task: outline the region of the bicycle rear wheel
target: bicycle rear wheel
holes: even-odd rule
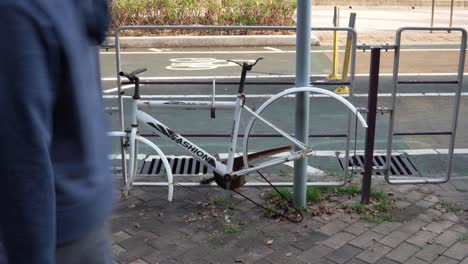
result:
[[[305,148],[315,150],[306,156],[308,165],[307,172],[310,181],[314,176],[314,181],[320,180],[342,183],[346,180],[348,165],[342,168],[333,151],[324,156],[325,150],[341,150],[341,164],[348,164],[349,151],[343,151],[349,148],[352,122],[350,117],[351,113],[359,117],[360,123],[365,124],[364,120],[351,103],[342,97],[324,89],[313,87],[301,87],[288,89],[271,97],[258,108],[246,127],[243,143],[243,163],[251,167],[256,167],[275,159],[285,158],[292,152]],[[306,141],[292,140],[287,136],[294,137],[295,123],[295,95],[304,92],[311,93],[308,98],[310,106],[308,122],[310,123]],[[283,164],[269,168],[265,172],[269,174],[288,176],[292,174],[295,161],[288,161],[284,159]],[[261,152],[261,155],[252,154]]]

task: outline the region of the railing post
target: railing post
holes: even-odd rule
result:
[[[296,57],[296,87],[308,87],[310,80],[310,68],[311,32],[311,18],[312,0],[298,0],[297,8]],[[307,92],[297,93],[295,100],[295,137],[299,140],[308,145],[309,115],[309,93]],[[294,161],[294,172],[293,201],[296,207],[305,207],[306,203],[307,166],[307,158],[304,158]]]
[[[378,90],[379,79],[380,57],[381,47],[371,47],[370,75],[369,80],[368,111],[367,120],[368,128],[366,129],[365,148],[364,171],[362,185],[361,204],[368,204],[370,200],[371,186],[371,180],[373,167],[374,141],[375,137],[376,117],[377,108]]]

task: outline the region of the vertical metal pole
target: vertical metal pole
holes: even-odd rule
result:
[[[342,78],[341,77],[338,73],[338,62],[339,58],[338,56],[339,50],[338,31],[334,30],[333,33],[334,38],[333,45],[333,52],[332,69],[332,73],[328,75],[327,79],[332,80],[339,80]],[[336,6],[334,7],[334,11],[333,26],[335,27],[339,27],[339,8],[340,7]]]
[[[374,148],[375,131],[376,123],[377,98],[378,92],[379,75],[380,61],[380,55],[381,47],[372,47],[371,50],[370,73],[369,82],[368,111],[367,120],[368,127],[366,130],[365,149],[364,172],[363,176],[362,187],[361,204],[368,204],[370,200],[371,186],[372,168]]]
[[[434,16],[435,4],[435,0],[432,0],[432,4],[431,15],[431,27],[433,27],[434,23]],[[432,34],[432,29],[430,31]]]
[[[119,36],[121,30],[117,29],[114,34],[115,45],[116,53],[116,68],[117,84],[118,92],[117,90],[118,98],[119,119],[120,123],[120,131],[125,131],[125,125],[123,109],[123,102],[121,84],[121,77],[119,73],[121,70],[120,46]],[[128,176],[127,172],[126,155],[126,151],[124,146],[125,142],[124,138],[120,138],[121,151],[122,159],[121,158],[122,166],[122,176],[124,184],[127,184]]]
[[[312,0],[298,0],[297,9],[296,43],[296,87],[308,87],[310,82],[310,69],[311,29],[311,18]],[[306,144],[308,144],[308,131],[309,127],[308,123],[309,117],[309,93],[306,92],[296,94],[295,103],[295,134],[296,138]],[[293,197],[294,204],[298,207],[305,207],[306,203],[307,164],[307,157],[294,161],[294,174]]]
[[[451,0],[450,12],[450,16],[449,27],[452,27],[453,18],[453,14],[454,0]],[[449,32],[450,34],[450,31]]]

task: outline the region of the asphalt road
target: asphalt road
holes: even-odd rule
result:
[[[143,79],[147,79],[170,82],[175,81],[211,81],[215,78],[217,82],[216,89],[217,100],[235,100],[237,85],[223,85],[222,82],[237,82],[240,74],[240,68],[225,60],[252,60],[259,57],[265,58],[249,74],[248,83],[262,82],[271,84],[251,84],[246,86],[247,106],[257,107],[271,95],[292,86],[287,84],[275,85],[275,82],[294,82],[295,64],[295,51],[290,47],[266,47],[254,49],[250,48],[161,50],[125,50],[122,55],[122,70],[129,71],[146,66],[149,70],[141,75]],[[401,85],[396,103],[396,120],[395,131],[404,132],[431,131],[446,131],[450,129],[450,121],[453,105],[453,95],[457,85],[423,84],[425,85]],[[450,46],[438,47],[415,47],[402,51],[400,66],[400,80],[455,80],[456,76],[459,51]],[[231,112],[217,111],[217,119],[211,119],[209,111],[193,111],[159,110],[149,109],[150,114],[157,114],[159,119],[182,134],[229,134],[232,121]],[[448,149],[449,136],[420,135],[418,136],[394,136],[394,150],[407,151],[425,155],[414,155],[413,161],[419,170],[431,175],[438,175],[446,170],[446,155],[441,154],[433,155],[434,149]],[[343,107],[328,98],[311,98],[310,133],[316,135],[346,133],[347,114]],[[141,86],[141,95],[172,100],[206,100],[211,94],[212,86],[207,84],[195,85],[162,84]],[[456,146],[458,153],[455,158],[453,175],[468,175],[468,166],[466,161],[468,150],[468,108],[466,103],[467,98],[465,93],[461,100],[461,104]],[[103,51],[101,57],[105,102],[107,109],[116,108],[115,53],[111,51]],[[351,99],[355,105],[365,107],[367,103],[369,60],[370,52],[357,52],[356,69],[356,81],[353,90],[356,97]],[[294,124],[294,98],[285,98],[268,108],[266,114],[278,126],[292,133]],[[381,74],[378,105],[384,107],[392,105],[389,97],[392,87],[393,52],[382,52]],[[331,72],[332,62],[331,50],[319,46],[311,52],[311,67],[313,80],[323,80]],[[316,151],[341,151],[345,148],[344,139],[335,137],[319,138],[314,137],[309,140]],[[228,138],[190,138],[212,153],[225,153],[228,148]],[[388,114],[381,114],[377,120],[376,150],[384,150],[387,144]],[[273,138],[254,138],[251,143],[252,151],[281,145],[283,142]],[[161,139],[153,138],[167,154],[182,154],[179,150]],[[357,127],[356,150],[362,150],[364,145],[364,129]],[[118,114],[114,112],[109,114],[109,119],[113,129],[118,129]],[[253,133],[274,133],[263,127],[257,127]],[[241,132],[248,120],[248,114],[244,114],[241,126]],[[131,87],[125,86],[125,95],[131,95],[133,91]],[[333,91],[337,86],[318,85]],[[468,88],[465,81],[462,92],[467,92]],[[150,154],[147,148],[142,147],[141,152]],[[144,128],[142,133],[150,133],[150,129]],[[339,65],[341,65],[343,52],[340,53]],[[354,150],[354,136],[351,146]],[[129,109],[127,101],[124,108]],[[115,152],[119,149],[114,145]]]

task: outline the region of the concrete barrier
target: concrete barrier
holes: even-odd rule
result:
[[[141,48],[190,47],[242,47],[265,46],[296,46],[296,35],[236,35],[234,36],[173,36],[133,37],[120,37],[120,46],[123,48],[137,47]],[[319,46],[320,44],[319,38],[312,34],[312,46]],[[114,37],[108,37],[103,45],[114,45]]]

